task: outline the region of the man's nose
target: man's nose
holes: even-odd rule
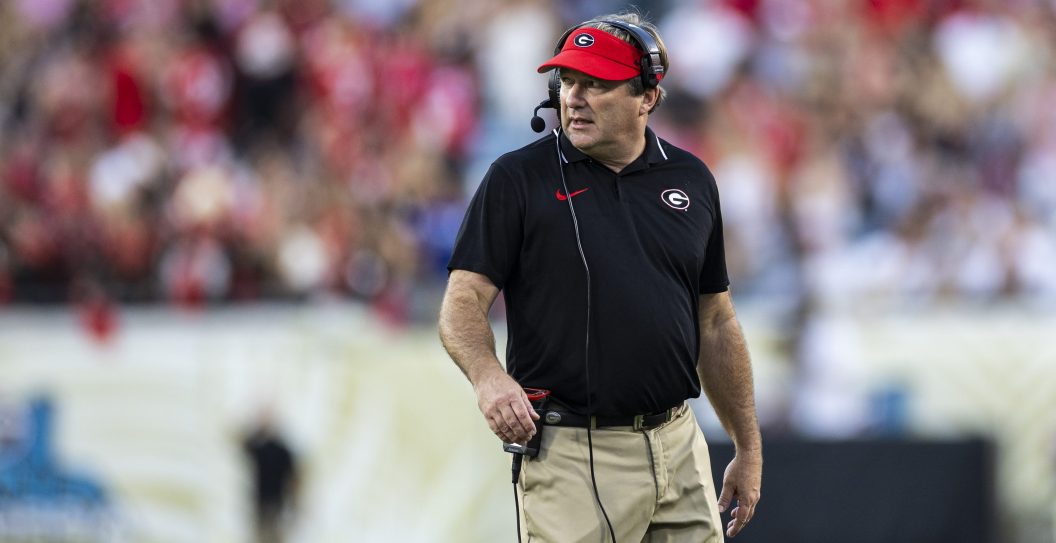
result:
[[[585,89],[583,85],[578,83],[571,86],[568,90],[565,97],[565,102],[568,107],[582,107],[585,103],[584,95]]]

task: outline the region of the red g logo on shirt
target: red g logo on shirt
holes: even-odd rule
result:
[[[661,200],[667,205],[676,210],[686,210],[690,204],[690,200],[687,194],[683,191],[679,189],[667,189],[661,193]]]

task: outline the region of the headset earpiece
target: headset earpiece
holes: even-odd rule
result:
[[[560,111],[560,89],[561,85],[560,68],[556,68],[550,71],[548,82],[549,102],[551,107],[556,110]]]
[[[665,72],[661,57],[661,52],[658,44],[652,34],[637,25],[617,20],[605,19],[596,21],[588,21],[587,25],[592,22],[608,24],[621,29],[630,34],[639,49],[643,54],[640,61],[640,68],[642,84],[647,89],[657,87],[662,79]],[[563,46],[563,40],[560,45]]]

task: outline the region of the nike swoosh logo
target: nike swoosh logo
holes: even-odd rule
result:
[[[589,190],[589,188],[585,188],[571,193],[570,195],[566,196],[558,189],[556,193],[556,198],[560,201],[564,201],[568,199],[576,196],[580,194]]]

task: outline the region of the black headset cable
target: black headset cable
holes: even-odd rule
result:
[[[574,228],[577,246],[584,267],[586,280],[586,321],[584,361],[587,395],[587,431],[589,464],[592,487],[595,499],[604,517],[613,543],[617,543],[613,527],[601,499],[596,480],[592,439],[593,412],[592,407],[592,391],[590,376],[590,360],[589,355],[590,347],[591,303],[591,276],[589,267],[582,244],[578,222],[571,196],[566,198]],[[569,188],[567,187],[560,145],[560,131],[555,130],[555,142],[558,163],[562,185],[566,195],[570,195]]]

